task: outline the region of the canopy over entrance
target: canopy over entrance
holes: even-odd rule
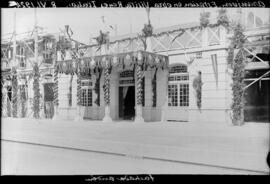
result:
[[[102,55],[98,55],[90,57],[86,57],[68,60],[60,61],[57,62],[56,67],[57,72],[61,73],[70,74],[78,74],[78,72],[85,72],[97,69],[101,69],[110,68],[114,67],[120,70],[124,70],[127,68],[132,69],[136,65],[142,66],[142,70],[147,70],[148,67],[152,68],[156,68],[167,69],[169,64],[168,60],[168,56],[160,55],[161,54],[152,53],[145,51],[136,51],[132,52],[120,53],[114,54]]]

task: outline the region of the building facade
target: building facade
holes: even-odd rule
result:
[[[232,85],[232,72],[228,65],[228,52],[231,41],[232,32],[226,26],[213,24],[203,28],[197,22],[156,29],[154,29],[153,35],[146,39],[147,49],[136,33],[111,38],[108,45],[101,45],[96,44],[77,47],[76,42],[72,41],[55,49],[53,62],[44,69],[43,79],[48,83],[54,84],[53,93],[54,108],[55,116],[65,119],[77,119],[102,120],[106,117],[113,120],[135,120],[140,117],[144,121],[173,121],[231,123]],[[246,87],[245,121],[257,121],[261,119],[269,123],[269,105],[267,99],[269,99],[269,24],[265,24],[255,15],[247,11],[241,16],[243,25],[245,26],[247,41],[244,47],[246,60],[246,74],[245,79]],[[199,97],[195,81],[200,79]],[[19,66],[18,73],[27,73],[25,69],[21,71]],[[31,88],[29,81],[28,89],[30,95]],[[140,71],[137,66],[140,61]],[[231,16],[238,16],[237,12]],[[31,95],[27,96],[31,100]]]

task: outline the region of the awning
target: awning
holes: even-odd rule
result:
[[[143,70],[147,70],[148,67],[152,68],[156,68],[167,69],[168,67],[168,56],[158,54],[144,51],[135,51],[133,52],[119,53],[115,54],[105,55],[98,55],[90,57],[87,57],[70,60],[58,61],[56,67],[57,72],[61,73],[70,74],[77,74],[79,71],[82,72],[108,67],[113,68],[111,67],[124,69],[127,67],[132,67],[133,68],[137,64],[142,66]]]

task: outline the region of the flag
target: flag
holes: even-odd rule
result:
[[[213,54],[211,55],[212,65],[213,69],[216,82],[216,87],[218,87],[218,74],[217,59],[217,54]]]
[[[70,27],[68,26],[70,25],[65,25],[65,29],[68,36],[70,37],[74,34],[73,33]]]

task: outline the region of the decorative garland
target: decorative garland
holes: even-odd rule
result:
[[[99,70],[99,74],[97,78],[96,79],[95,85],[94,89],[96,94],[97,94],[97,99],[96,97],[95,104],[99,106],[100,106],[100,82],[102,73],[102,69],[97,69],[95,70]]]
[[[104,87],[103,85],[104,93],[104,100],[106,105],[110,105],[110,74],[111,70],[109,66],[107,65],[105,69],[104,76],[105,74]]]
[[[69,107],[73,106],[72,105],[72,83],[74,74],[71,74],[71,77],[69,83],[69,87],[68,100]]]
[[[208,26],[210,22],[209,20],[210,16],[210,12],[202,12],[200,15],[200,26],[204,28]]]
[[[39,67],[37,63],[35,63],[33,69],[34,77],[33,75],[34,79],[33,84],[34,95],[33,104],[34,118],[40,118],[39,114],[40,110],[40,98],[41,96],[40,91],[39,80],[40,76]]]
[[[155,71],[154,76],[152,80],[152,107],[156,107],[157,99],[157,91],[156,93],[157,80],[156,82],[157,74],[156,76],[158,68],[155,68]]]
[[[54,103],[57,107],[59,105],[58,98],[58,73],[57,68],[55,63],[54,78]]]
[[[77,105],[81,105],[81,76],[80,72],[78,72],[77,77]]]
[[[142,104],[142,72],[141,65],[138,65],[137,63],[136,67],[137,83],[136,82],[137,88],[137,104],[140,105]]]
[[[22,117],[26,117],[26,93],[25,89],[26,91],[25,85],[21,85],[20,88],[20,94],[21,108],[21,115]]]
[[[145,104],[145,75],[142,80],[142,105],[144,108]]]
[[[233,82],[232,84],[233,98],[231,107],[233,112],[232,123],[235,125],[243,125],[244,123],[244,87],[245,85],[243,79],[244,79],[245,71],[245,66],[243,54],[243,45],[245,42],[245,35],[243,34],[243,30],[242,25],[238,24],[232,29],[234,29],[234,33],[232,41],[232,48],[240,49],[239,50],[239,51],[236,55],[235,59],[231,61],[232,63],[233,74],[232,78]],[[233,56],[229,55],[228,59],[232,59],[231,57]]]
[[[148,37],[152,36],[153,32],[153,27],[150,22],[148,24],[144,24],[144,26],[142,30],[142,36],[144,37]]]
[[[13,117],[17,117],[18,105],[18,85],[17,72],[15,68],[13,66],[12,71],[12,115]]]
[[[201,102],[202,86],[201,73],[199,72],[198,76],[196,76],[193,80],[193,87],[196,93],[196,103],[199,110],[201,110]]]
[[[9,91],[11,91],[10,87],[11,88],[10,86],[7,86],[7,94],[8,92],[7,99],[7,117],[11,117],[11,101],[12,97],[9,96]]]
[[[223,9],[218,10],[217,25],[220,26],[218,25],[222,25],[226,28],[230,28],[229,27],[230,24],[229,19],[227,15],[227,10],[222,8]]]
[[[1,111],[1,113],[2,117],[6,117],[6,113],[5,109],[6,111],[7,99],[7,94],[6,90],[5,90],[3,85],[1,86],[2,88],[2,101],[1,106],[2,104],[1,108],[2,106]]]

